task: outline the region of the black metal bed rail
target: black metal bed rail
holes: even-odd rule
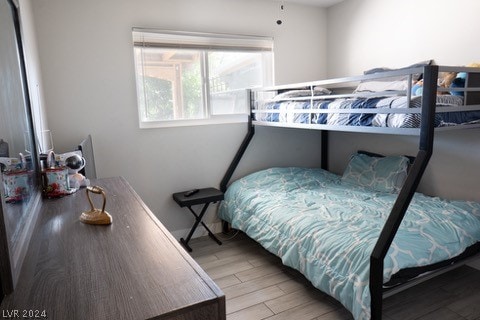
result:
[[[426,66],[424,69],[424,89],[422,99],[421,123],[419,141],[419,150],[405,182],[398,196],[382,230],[370,257],[370,279],[369,284],[371,299],[371,318],[377,320],[382,319],[384,259],[395,236],[417,188],[433,152],[434,124],[437,88],[438,66]]]

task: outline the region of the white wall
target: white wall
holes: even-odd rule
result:
[[[328,9],[328,76],[348,76],[361,73],[365,70],[378,66],[393,67],[405,66],[422,60],[433,59],[439,64],[446,65],[465,65],[474,61],[480,61],[480,42],[472,40],[477,34],[480,27],[480,21],[477,16],[480,11],[480,2],[476,0],[461,0],[457,1],[443,0],[425,0],[421,1],[411,0],[398,1],[392,0],[347,0]]]
[[[41,72],[38,51],[37,39],[35,29],[31,4],[28,0],[19,0],[19,6],[21,21],[22,40],[24,48],[25,61],[27,72],[27,77],[32,114],[34,120],[35,128],[38,133],[48,129],[47,117],[45,107],[43,87],[41,77]],[[43,142],[41,136],[39,134],[38,138],[41,144]]]
[[[105,0],[99,1],[31,0],[38,39],[40,60],[46,95],[45,100],[49,122],[57,152],[68,151],[88,134],[92,134],[98,175],[102,177],[123,175],[170,231],[189,229],[193,220],[187,210],[178,208],[171,198],[171,193],[197,187],[217,186],[246,132],[246,124],[240,124],[139,130],[138,125],[131,31],[132,27],[156,27],[164,29],[273,36],[275,40],[275,71],[278,84],[314,80],[326,76],[326,9],[286,4],[281,27],[276,24],[279,12],[278,2],[251,0],[238,1],[234,0]],[[272,165],[317,165],[319,161],[319,132],[292,133],[285,129],[264,129],[260,128],[236,175]],[[214,219],[214,210],[210,210],[207,222]],[[302,142],[301,146],[295,146],[293,140]]]
[[[426,59],[434,59],[438,64],[451,65],[464,65],[474,61],[480,61],[480,42],[472,40],[480,29],[480,21],[477,16],[480,11],[480,2],[476,0],[451,1],[447,0],[402,1],[390,0],[349,0],[328,9],[327,43],[328,53],[328,75],[332,77],[357,75],[373,67],[401,67]],[[422,182],[420,190],[428,194],[457,199],[468,199],[480,201],[480,194],[478,166],[480,162],[480,129],[452,132],[444,132],[436,135],[434,154]],[[331,158],[335,160],[332,165],[334,171],[342,172],[349,154],[357,149],[362,149],[393,154],[415,154],[418,143],[416,139],[409,137],[399,137],[338,133],[332,135],[332,151]]]

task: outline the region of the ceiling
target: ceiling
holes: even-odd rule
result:
[[[302,4],[315,6],[324,7],[328,7],[341,2],[345,0],[286,0],[283,2]]]

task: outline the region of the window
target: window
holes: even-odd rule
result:
[[[141,128],[245,121],[249,112],[247,95],[245,89],[273,85],[273,42],[271,38],[245,36],[235,36],[219,34],[190,33],[167,31],[159,31],[134,28],[133,32],[138,108]]]

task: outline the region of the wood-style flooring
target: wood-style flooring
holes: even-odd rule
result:
[[[282,265],[280,260],[241,232],[230,240],[222,240],[224,244],[220,246],[208,237],[195,238],[189,243],[193,249],[192,256],[225,293],[227,320],[258,320],[262,319],[275,320],[302,320],[311,319],[318,320],[353,319],[350,313],[340,303],[313,287],[299,272]],[[463,266],[384,300],[383,318],[387,320],[407,320],[412,319],[433,320],[480,319],[480,270],[467,266]]]

